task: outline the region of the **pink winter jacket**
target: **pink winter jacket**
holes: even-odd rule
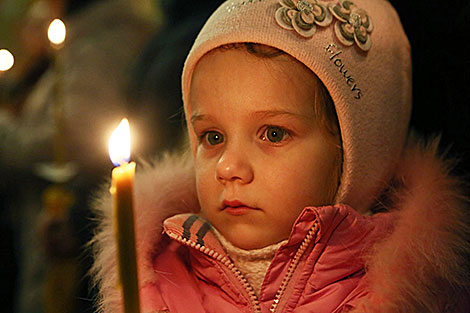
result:
[[[191,312],[195,313],[212,312],[316,312],[320,313],[343,312],[343,308],[347,307],[368,292],[360,282],[364,276],[364,256],[377,239],[390,232],[390,215],[384,214],[365,218],[349,207],[340,205],[335,207],[306,208],[295,224],[288,242],[278,250],[268,270],[258,299],[250,286],[232,263],[210,228],[210,223],[193,214],[181,214],[164,221],[165,234],[174,241],[169,243],[155,259],[153,264],[157,277],[156,282],[143,286],[142,295],[144,313],[148,307],[151,311],[156,309],[174,312]]]
[[[458,190],[458,182],[450,177],[445,163],[436,156],[437,143],[424,147],[412,141],[399,164],[389,191],[377,202],[385,205],[389,212],[364,217],[346,205],[305,208],[297,220],[288,240],[277,252],[267,272],[259,297],[255,295],[251,287],[232,263],[213,233],[210,224],[195,214],[199,209],[196,197],[192,164],[187,157],[167,157],[156,166],[141,166],[136,177],[135,191],[136,233],[142,313],[169,312],[197,313],[208,312],[230,312],[401,313],[470,313],[467,294],[469,270],[468,266],[470,225],[468,208]],[[122,312],[121,295],[116,286],[116,250],[113,234],[110,196],[102,195],[96,203],[101,223],[93,243],[96,254],[94,274],[100,290],[100,309],[107,313]]]

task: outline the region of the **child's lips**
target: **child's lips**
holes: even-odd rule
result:
[[[241,201],[235,200],[232,201],[224,200],[222,204],[222,208],[221,210],[232,215],[239,216],[239,215],[243,215],[253,210],[258,210],[257,208],[253,208],[244,204]]]

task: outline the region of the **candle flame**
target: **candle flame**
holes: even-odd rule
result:
[[[110,138],[109,143],[109,152],[110,158],[112,162],[115,166],[119,166],[121,164],[129,162],[130,158],[130,129],[128,119],[124,118],[119,125],[113,132]]]
[[[9,50],[5,49],[0,49],[0,71],[7,71],[12,68],[12,67],[14,64],[14,58],[12,54]]]
[[[66,35],[66,28],[64,23],[59,19],[54,19],[50,24],[48,30],[48,38],[52,44],[59,46],[65,41]]]

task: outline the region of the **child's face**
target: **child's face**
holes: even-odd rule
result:
[[[197,191],[203,215],[234,245],[246,249],[261,248],[288,238],[292,225],[304,207],[322,205],[331,201],[328,190],[338,182],[334,180],[339,150],[339,139],[331,140],[320,128],[314,116],[313,102],[315,89],[312,82],[314,75],[308,69],[284,56],[267,59],[252,55],[240,49],[213,52],[202,58],[195,69],[190,92],[191,122],[189,126],[195,163]]]

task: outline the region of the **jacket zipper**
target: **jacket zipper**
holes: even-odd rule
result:
[[[195,249],[203,253],[221,263],[229,269],[243,286],[248,294],[254,311],[256,313],[260,313],[261,310],[258,298],[253,288],[232,261],[227,257],[207,247],[206,247],[170,232],[169,231],[169,236],[175,240],[185,245]],[[273,303],[269,311],[275,313],[289,283],[299,263],[301,258],[314,237],[318,229],[318,224],[316,221],[309,231],[295,254],[294,259],[290,262],[288,270],[284,277],[280,287],[277,292]]]
[[[219,262],[231,270],[234,275],[242,285],[245,289],[249,296],[253,309],[255,313],[261,313],[261,310],[258,299],[255,292],[253,288],[246,279],[240,271],[234,264],[230,259],[207,247],[201,245],[192,241],[187,240],[187,239],[170,232],[169,235],[171,237],[175,240],[185,245],[195,249],[205,254]]]
[[[293,260],[290,262],[288,270],[284,277],[280,287],[277,292],[273,303],[269,311],[272,313],[276,312],[281,299],[282,298],[293,275],[299,263],[301,258],[310,244],[312,240],[313,240],[318,229],[318,223],[316,222],[310,229],[306,236],[303,240],[295,255]]]

